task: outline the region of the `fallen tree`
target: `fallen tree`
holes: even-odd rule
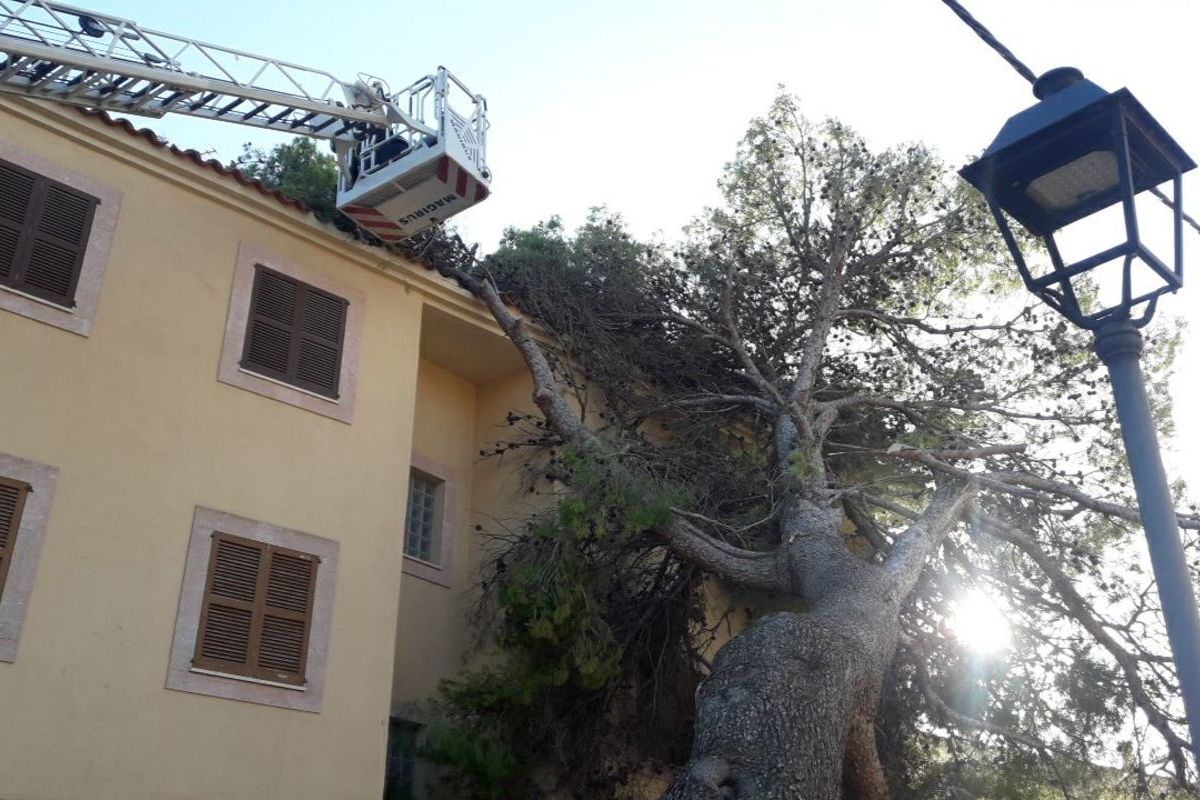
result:
[[[649,523],[608,537],[623,552],[652,551],[749,592],[795,598],[793,609],[764,616],[721,649],[697,691],[692,749],[665,798],[883,798],[903,766],[885,771],[879,745],[919,729],[943,731],[949,742],[973,742],[1037,765],[1069,797],[1064,763],[1122,760],[1132,798],[1163,768],[1183,788],[1194,776],[1152,585],[1138,564],[1137,522],[1106,385],[1082,334],[1025,303],[980,207],[928,150],[917,145],[872,152],[857,134],[837,122],[812,124],[783,96],[765,118],[755,121],[723,181],[725,205],[704,214],[677,248],[639,244],[601,214],[572,237],[553,224],[509,235],[497,254],[481,260],[450,237],[430,237],[415,251],[483,302],[523,357],[533,381],[537,436],[504,445],[555,448],[596,472],[636,482]],[[1020,645],[984,667],[948,630],[957,604],[974,589],[1004,605]],[[1175,341],[1168,335],[1155,342],[1151,378],[1160,382]],[[879,710],[885,687],[908,716],[884,725]],[[576,473],[551,457],[545,477],[570,486]],[[551,334],[553,348],[534,338],[530,320]],[[1179,516],[1186,532],[1200,528],[1195,514]],[[603,412],[586,409],[591,396],[602,397]]]
[[[1140,566],[1139,531],[1107,386],[1084,335],[1026,302],[979,203],[926,148],[911,145],[877,152],[838,122],[811,123],[785,95],[753,124],[723,179],[724,204],[703,214],[678,246],[635,242],[616,219],[599,212],[574,235],[554,222],[508,234],[497,252],[483,259],[454,236],[435,231],[406,247],[484,303],[528,367],[537,415],[511,414],[513,434],[490,453],[531,452],[530,491],[546,487],[558,501],[523,529],[500,531],[482,584],[500,611],[499,638],[511,665],[467,676],[448,687],[475,744],[447,748],[487,797],[532,797],[525,757],[559,764],[559,783],[581,796],[617,796],[628,775],[612,775],[615,752],[676,763],[668,800],[966,797],[982,768],[1014,798],[1048,787],[1067,799],[1094,784],[1096,762],[1115,797],[1159,797],[1167,777],[1178,792],[1190,792],[1195,775],[1152,583]],[[717,579],[753,607],[780,609],[758,617],[708,660],[704,616],[695,612],[707,578]],[[991,655],[965,645],[964,598],[990,598],[1008,617],[1014,644]],[[1176,338],[1169,330],[1152,343],[1147,367],[1162,426],[1169,425],[1163,386]],[[1180,514],[1193,558],[1200,518]],[[697,682],[692,713],[666,713],[684,695]],[[648,736],[632,723],[653,718]]]

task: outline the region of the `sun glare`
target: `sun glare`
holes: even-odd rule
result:
[[[984,593],[976,590],[962,597],[956,604],[950,623],[950,628],[959,642],[970,651],[982,654],[995,653],[1008,647],[1011,642],[1011,628],[1004,614],[994,601]]]

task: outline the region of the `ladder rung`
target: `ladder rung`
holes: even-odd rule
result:
[[[67,92],[67,96],[76,96],[82,94],[95,86],[95,84],[102,80],[106,77],[104,73],[97,72],[83,73],[79,78],[71,82],[75,85]]]
[[[176,91],[171,95],[163,100],[161,106],[169,106],[186,96],[189,93],[182,91]]]
[[[45,85],[53,83],[62,72],[70,72],[70,67],[52,62],[44,62],[49,68],[33,81],[29,87],[30,89],[39,88]],[[40,65],[37,69],[44,69]]]
[[[313,126],[310,127],[310,131],[316,133],[333,124],[337,121],[336,118],[331,117],[319,125]]]
[[[209,93],[190,105],[190,110],[195,111],[199,109],[218,96],[217,93]]]
[[[273,125],[294,111],[295,109],[286,106],[281,112],[269,118],[266,122],[267,125]]]
[[[101,98],[107,95],[111,95],[117,91],[126,83],[133,79],[129,76],[118,76],[106,86],[100,88],[98,92]]]
[[[132,99],[136,100],[140,99],[153,92],[163,87],[163,84],[151,82],[144,88],[136,92],[132,95]]]
[[[167,87],[160,83],[151,83],[147,87],[132,95],[129,107],[130,111],[140,109],[155,99],[156,99],[156,93]]]
[[[177,91],[170,97],[160,103],[158,110],[165,112],[171,110],[173,106],[196,93],[193,91]]]
[[[313,118],[317,116],[317,112],[310,112],[302,117],[290,123],[290,127],[294,129],[306,123]]]
[[[234,100],[222,107],[216,112],[216,116],[218,117],[222,116],[235,108],[239,105],[245,102],[245,98],[235,98]]]
[[[263,103],[242,115],[242,120],[247,120],[257,115],[271,105],[270,103]]]

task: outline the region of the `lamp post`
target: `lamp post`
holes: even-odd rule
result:
[[[1182,174],[1197,166],[1126,88],[1110,94],[1084,78],[1079,70],[1065,66],[1043,74],[1033,85],[1039,102],[1009,119],[982,157],[959,172],[984,195],[1027,288],[1071,322],[1095,333],[1095,351],[1108,370],[1190,729],[1193,751],[1200,761],[1200,623],[1174,508],[1161,458],[1139,360],[1142,347],[1140,329],[1152,319],[1159,297],[1182,287]],[[1070,264],[1064,262],[1054,234],[1069,225],[1119,203],[1123,210],[1125,241]],[[1173,255],[1169,266],[1147,247],[1139,230],[1135,196],[1155,188],[1169,181],[1173,187]],[[1085,307],[1088,292],[1077,284],[1084,275],[1113,261],[1121,267],[1121,301],[1106,308]],[[1052,269],[1035,277],[1009,218],[1044,243]],[[1134,291],[1134,278],[1149,280],[1149,285]]]

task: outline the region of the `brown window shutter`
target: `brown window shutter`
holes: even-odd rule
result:
[[[27,223],[37,178],[32,174],[0,162],[0,282],[9,283],[5,279],[14,273],[17,258],[22,241],[31,235],[33,229]]]
[[[289,373],[291,346],[296,320],[300,287],[297,281],[260,266],[256,270],[242,364],[248,369],[286,381]]]
[[[193,664],[197,667],[278,682],[303,685],[318,559],[314,556],[220,533],[215,532]]]
[[[22,515],[25,499],[30,487],[22,482],[0,477],[0,597],[2,597]]]
[[[317,566],[317,559],[312,555],[271,547],[266,594],[263,609],[260,644],[257,654],[258,676],[263,679],[298,684],[303,684]]]
[[[348,302],[342,299],[260,265],[256,269],[242,362],[242,366],[250,370],[329,397],[337,398]]]
[[[194,661],[195,666],[244,674],[252,673],[252,654],[257,600],[265,571],[263,567],[267,554],[267,545],[219,533],[214,535]]]
[[[296,365],[296,376],[298,384],[334,398],[338,395],[339,379],[347,305],[347,301],[308,286],[305,293]]]
[[[0,162],[0,283],[65,306],[74,306],[74,295],[96,207],[96,198],[5,162]]]

